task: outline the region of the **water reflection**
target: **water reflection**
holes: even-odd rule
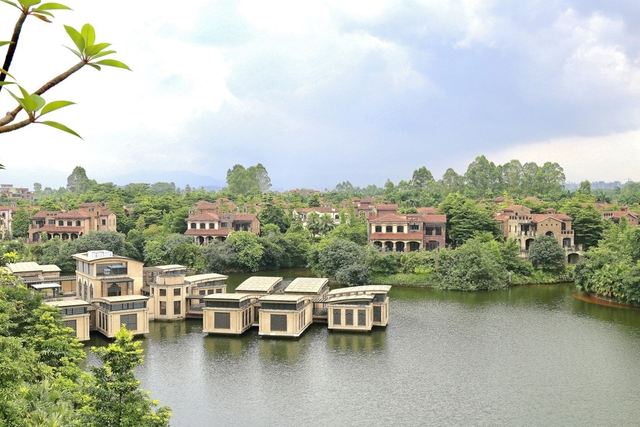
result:
[[[385,328],[375,328],[370,332],[345,332],[331,331],[328,333],[327,342],[328,348],[333,352],[363,354],[361,355],[371,354],[378,351],[386,350],[387,344],[387,332]]]
[[[212,357],[214,359],[222,357],[237,361],[241,359],[245,353],[255,346],[255,341],[257,338],[257,331],[251,329],[242,335],[238,336],[212,335],[208,334],[203,337],[203,347],[208,357]]]

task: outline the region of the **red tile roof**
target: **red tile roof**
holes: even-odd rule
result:
[[[219,219],[218,215],[211,213],[206,212],[204,213],[198,213],[191,215],[185,219],[187,220],[185,221],[218,221]]]

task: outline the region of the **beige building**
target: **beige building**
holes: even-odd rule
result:
[[[313,320],[313,310],[310,298],[306,296],[291,294],[277,294],[264,296],[260,298],[259,322],[259,336],[266,336],[293,337],[298,337],[306,330]]]
[[[164,266],[148,267],[144,268],[145,284],[142,289],[142,294],[150,297],[149,306],[149,316],[151,320],[181,320],[187,317],[201,317],[203,304],[202,297],[210,294],[226,292],[226,280],[228,276],[212,273],[190,276],[186,276],[187,267],[180,265],[162,265]]]
[[[324,303],[330,290],[328,284],[328,278],[296,278],[285,288],[284,293],[287,295],[294,295],[307,296],[311,301],[313,305],[313,316],[321,316],[326,313]]]
[[[18,263],[9,263],[4,269],[20,279],[30,288],[35,289],[44,293],[45,297],[56,297],[63,294],[71,294],[75,292],[75,276],[60,276],[61,271],[59,267],[55,265],[40,265],[35,262],[20,262]]]
[[[96,298],[116,296],[141,295],[143,283],[143,263],[123,256],[115,255],[110,251],[102,250],[76,254],[72,256],[76,261],[76,294],[78,298],[91,302]]]
[[[392,287],[388,285],[367,285],[361,286],[347,287],[333,290],[329,292],[326,302],[326,306],[328,311],[328,321],[329,329],[350,330],[371,330],[369,326],[387,326],[389,317],[389,302],[388,293]],[[370,307],[371,315],[367,308]],[[364,310],[364,312],[357,311]]]
[[[147,303],[148,297],[141,295],[122,295],[120,296],[101,297],[93,299],[93,303],[96,308],[95,314],[96,318],[96,329],[104,335],[109,338],[115,337],[122,324],[125,325],[126,329],[134,335],[139,335],[149,333],[149,323]]]
[[[63,316],[62,321],[64,326],[73,329],[79,342],[90,340],[90,319],[89,310],[91,306],[88,302],[80,300],[58,300],[46,302],[47,304],[58,308]]]
[[[41,241],[45,234],[47,238],[59,237],[63,240],[74,240],[81,236],[93,231],[106,230],[116,231],[117,227],[117,222],[116,215],[105,206],[95,203],[80,204],[77,210],[67,211],[42,211],[38,212],[32,216],[29,227],[29,242],[37,242]]]
[[[258,323],[258,297],[254,295],[230,293],[222,293],[208,295],[203,297],[205,306],[203,308],[203,332],[219,334],[228,334],[239,335]]]
[[[514,238],[519,244],[521,252],[521,256],[527,257],[529,248],[531,244],[537,236],[546,235],[554,237],[563,248],[566,254],[566,262],[571,263],[577,263],[583,254],[583,249],[581,244],[575,244],[574,235],[572,228],[572,218],[566,214],[556,213],[554,209],[548,209],[546,214],[532,214],[530,208],[520,205],[515,205],[504,208],[495,218],[500,224],[501,232],[505,238]]]
[[[256,214],[244,213],[235,213],[225,212],[221,209],[224,204],[201,201],[195,204],[189,215],[186,219],[187,225],[187,229],[184,234],[193,237],[195,243],[201,245],[207,245],[214,241],[224,241],[232,231],[247,231],[256,234],[260,234],[260,223]]]

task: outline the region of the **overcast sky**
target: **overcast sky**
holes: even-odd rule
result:
[[[131,66],[133,72],[106,67],[100,72],[87,67],[44,96],[46,100],[68,99],[79,104],[48,116],[67,125],[82,135],[85,141],[38,124],[0,137],[0,162],[6,166],[0,181],[30,186],[37,181],[50,186],[60,186],[76,165],[84,166],[90,178],[105,182],[132,171],[187,171],[224,181],[227,169],[238,163],[247,167],[261,162],[269,172],[274,188],[331,188],[345,179],[358,186],[410,179],[413,170],[425,165],[438,180],[449,166],[462,174],[473,159],[482,154],[497,164],[516,159],[535,162],[556,161],[564,168],[568,181],[640,179],[640,4],[637,0],[421,1],[230,1],[192,0],[188,2],[112,0],[66,1],[74,12],[57,12],[53,25],[28,18],[11,72],[31,92],[75,62],[75,58],[63,45],[71,46],[61,24],[79,27],[87,21],[95,25],[98,41],[111,41],[119,59]],[[18,11],[0,3],[0,41],[9,39]],[[0,95],[0,112],[14,108],[5,90]]]

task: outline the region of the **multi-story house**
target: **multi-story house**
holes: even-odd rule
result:
[[[567,257],[567,262],[572,263],[577,263],[583,254],[582,245],[576,245],[574,239],[574,231],[571,227],[572,223],[572,218],[566,214],[556,213],[554,209],[548,209],[546,214],[532,214],[530,208],[520,205],[515,205],[504,208],[500,213],[495,216],[495,219],[500,222],[501,231],[504,237],[516,239],[519,244],[522,256],[526,258],[530,246],[537,236],[544,235],[553,236],[565,250]]]
[[[13,184],[0,184],[0,197],[5,196],[9,199],[16,200],[25,200],[33,203],[34,196],[34,192],[30,191],[25,187],[13,187]]]
[[[222,241],[226,240],[230,233],[234,231],[248,231],[256,234],[260,234],[260,224],[257,215],[245,213],[224,213],[220,212],[218,204],[211,203],[204,201],[200,201],[194,205],[194,209],[190,211],[190,215],[186,219],[187,225],[187,229],[184,234],[194,238],[194,243],[201,245],[207,245],[215,240]]]
[[[42,211],[38,212],[32,216],[29,227],[29,242],[36,242],[41,241],[45,233],[48,238],[59,237],[63,240],[73,240],[92,231],[107,230],[116,231],[117,227],[117,222],[116,215],[105,206],[95,203],[80,204],[77,210],[67,211]]]
[[[143,263],[126,257],[115,255],[110,251],[102,250],[76,254],[72,256],[76,261],[76,296],[80,299],[92,304],[90,323],[106,337],[114,337],[123,323],[132,334],[144,334],[149,332],[149,310],[147,304],[150,297],[142,295],[143,279]]]
[[[404,214],[391,213],[381,216],[369,218],[368,223],[368,241],[386,252],[405,252],[423,250],[434,250],[445,246],[446,238],[446,215],[430,214]]]
[[[17,206],[0,206],[0,232],[3,240],[7,235],[12,236],[12,221],[13,215],[17,212],[18,208]]]
[[[340,224],[340,209],[331,207],[311,207],[307,208],[296,208],[292,210],[292,217],[295,219],[299,219],[302,223],[303,227],[307,228],[309,214],[314,213],[319,216],[323,216],[325,215],[331,217],[333,224],[337,226]]]

